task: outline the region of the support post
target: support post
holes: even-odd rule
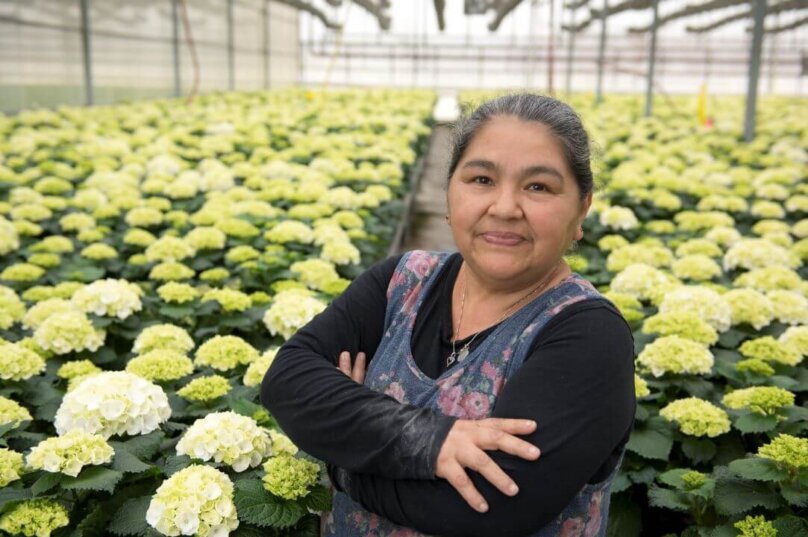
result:
[[[80,0],[81,27],[82,51],[84,74],[85,96],[85,104],[89,106],[94,105],[94,94],[92,69],[91,38],[90,4],[90,0]]]
[[[262,31],[263,45],[262,49],[263,59],[263,83],[264,89],[269,89],[271,85],[270,56],[270,30],[269,7],[269,0],[264,0],[261,11],[262,25]]]
[[[651,117],[653,108],[653,91],[657,43],[658,21],[658,6],[659,0],[652,0],[653,19],[651,31],[651,41],[649,55],[645,110],[645,117]]]
[[[569,36],[567,60],[567,68],[565,86],[565,91],[568,98],[571,96],[571,85],[574,57],[575,43],[576,33],[574,29],[569,31]],[[571,10],[570,24],[571,29],[574,25],[577,11],[577,7]]]
[[[605,60],[607,17],[606,13],[608,8],[608,0],[604,0],[601,15],[601,30],[599,44],[598,66],[596,92],[596,104],[601,104],[603,100],[603,75]]]
[[[234,44],[233,21],[233,0],[227,0],[227,43],[228,65],[228,87],[230,91],[235,91],[235,74],[234,70],[235,66],[235,51]]]
[[[754,20],[752,44],[750,52],[748,84],[745,115],[744,130],[744,140],[749,143],[754,139],[755,133],[755,122],[757,98],[757,90],[758,86],[762,46],[764,23],[766,12],[766,0],[751,0]]]
[[[171,0],[172,6],[172,40],[173,58],[174,80],[174,96],[178,97],[182,94],[180,65],[181,63],[180,55],[179,24],[179,8],[178,4],[179,0]]]

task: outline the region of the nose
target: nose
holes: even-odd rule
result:
[[[495,190],[492,201],[487,211],[489,215],[505,220],[510,219],[517,219],[523,216],[518,193],[509,188],[501,187]]]

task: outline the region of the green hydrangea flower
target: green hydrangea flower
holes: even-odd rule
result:
[[[50,537],[51,533],[59,528],[67,526],[70,522],[67,509],[55,501],[47,499],[34,499],[21,501],[0,517],[0,529],[12,535],[21,534],[27,537]]]
[[[203,302],[212,300],[218,302],[223,310],[229,312],[242,312],[248,309],[253,305],[249,295],[237,290],[225,288],[219,289],[212,289],[204,293],[201,299]]]
[[[279,497],[289,500],[295,500],[309,494],[311,487],[317,483],[320,470],[319,466],[315,463],[285,454],[281,454],[267,460],[263,466],[265,473],[263,480],[264,488],[271,493]]]
[[[44,371],[45,367],[45,360],[40,356],[34,352],[21,346],[16,343],[0,343],[0,379],[17,381],[27,379]]]
[[[737,277],[733,282],[735,287],[746,287],[755,289],[763,292],[780,289],[789,290],[798,290],[802,284],[802,280],[797,272],[785,266],[769,266],[767,267],[751,270]]]
[[[673,335],[661,337],[646,346],[638,356],[637,363],[643,368],[651,372],[656,378],[668,373],[677,374],[707,374],[711,372],[714,361],[712,353],[702,344]]]
[[[84,359],[65,363],[57,370],[57,376],[64,379],[69,380],[81,376],[93,374],[102,372],[103,371],[89,360]]]
[[[673,262],[671,266],[671,270],[676,277],[685,280],[701,281],[710,280],[723,274],[721,268],[712,258],[702,254],[692,254],[680,258]]]
[[[193,373],[193,363],[190,358],[179,352],[169,349],[155,349],[130,359],[126,366],[126,371],[155,382],[165,382],[179,379]]]
[[[698,437],[703,436],[715,437],[730,431],[730,420],[725,411],[709,402],[695,397],[690,397],[671,402],[659,411],[664,420],[677,422],[681,431],[685,434]]]
[[[663,246],[636,243],[638,244],[629,244],[614,250],[608,255],[606,263],[607,270],[614,272],[619,272],[634,264],[640,263],[659,268],[669,266],[673,261],[673,253],[667,248]]]
[[[610,235],[604,235],[598,242],[598,248],[603,252],[609,252],[616,249],[620,248],[629,244],[628,240],[620,235],[612,234]]]
[[[214,400],[227,394],[231,388],[227,379],[218,375],[209,376],[196,378],[177,391],[177,394],[187,400],[195,402],[204,402]]]
[[[781,344],[795,351],[803,356],[808,355],[808,326],[798,326],[794,327],[790,327],[777,339]]]
[[[707,475],[701,472],[695,471],[690,471],[680,476],[685,485],[686,490],[694,490],[699,488],[703,486],[707,481]]]
[[[780,322],[791,325],[801,325],[808,324],[808,299],[798,292],[783,290],[775,290],[767,292],[767,297],[777,306],[773,314]]]
[[[768,415],[777,415],[779,409],[784,406],[793,405],[795,400],[795,395],[787,390],[778,387],[762,386],[756,386],[747,388],[735,390],[727,394],[723,397],[722,402],[727,408],[738,409],[745,408],[759,414]]]
[[[185,240],[196,250],[219,250],[224,248],[226,243],[227,238],[226,234],[222,231],[213,227],[200,226],[193,229],[185,236]]]
[[[7,330],[13,326],[17,322],[23,319],[26,312],[25,306],[13,289],[0,285],[0,329]]]
[[[271,451],[275,456],[285,454],[292,455],[296,455],[299,450],[295,444],[285,434],[275,431],[271,431],[269,432],[272,443],[271,446]]]
[[[319,300],[308,295],[308,293],[293,289],[280,292],[275,296],[272,304],[264,314],[263,322],[273,336],[279,334],[285,339],[289,339],[298,329],[306,324],[315,316],[320,313],[326,308],[326,304]]]
[[[635,395],[638,399],[650,395],[650,391],[647,384],[645,380],[635,374],[634,377]]]
[[[760,292],[753,289],[732,289],[724,294],[723,297],[729,304],[732,310],[732,324],[737,325],[742,323],[746,323],[759,330],[769,325],[774,318],[775,310],[773,302],[765,295]]]
[[[111,246],[104,243],[97,242],[87,246],[81,250],[80,255],[88,259],[97,260],[113,259],[118,257],[118,252]]]
[[[320,254],[321,258],[338,265],[359,264],[361,260],[361,253],[353,244],[348,241],[329,241],[323,245]]]
[[[227,269],[220,267],[204,270],[199,276],[199,280],[210,282],[220,282],[225,280],[230,277],[230,273]]]
[[[43,349],[60,355],[87,349],[95,351],[104,343],[106,336],[105,331],[94,327],[85,314],[79,311],[68,311],[49,316],[34,332],[34,340]]]
[[[764,336],[753,340],[748,340],[741,344],[738,351],[744,356],[750,358],[756,358],[771,362],[794,366],[798,364],[802,361],[802,356],[790,347],[785,345],[771,336]]]
[[[160,324],[147,327],[137,336],[133,345],[133,352],[140,354],[159,349],[175,351],[179,353],[186,353],[193,349],[195,345],[194,341],[185,329],[171,324]]]
[[[217,335],[203,343],[196,351],[194,364],[198,367],[207,366],[220,371],[228,371],[240,365],[247,365],[259,357],[258,351],[240,337],[234,336],[223,336]]]
[[[740,537],[777,537],[777,530],[773,525],[762,516],[755,516],[747,515],[744,519],[735,523],[734,527],[740,531]]]
[[[735,365],[736,370],[740,372],[747,372],[763,376],[772,376],[776,371],[766,362],[758,358],[750,358],[738,361]]]
[[[792,474],[803,469],[808,468],[808,438],[800,438],[787,434],[779,434],[775,439],[759,448],[757,454],[760,457],[772,460],[780,466],[786,469]]]
[[[195,274],[194,270],[179,262],[173,262],[167,261],[154,266],[149,273],[149,279],[159,281],[177,281],[192,278]]]
[[[200,295],[199,291],[191,285],[172,281],[164,284],[157,288],[157,293],[164,302],[181,304],[193,301]]]
[[[19,453],[6,448],[0,448],[0,487],[4,487],[10,483],[20,478],[24,472],[23,455]]]
[[[251,387],[260,385],[265,375],[280,348],[275,347],[266,351],[257,359],[249,365],[243,379],[245,386]]]
[[[0,425],[12,423],[18,426],[21,421],[27,421],[32,420],[32,417],[28,410],[15,401],[6,397],[0,396]]]
[[[110,462],[114,454],[114,450],[102,435],[92,434],[78,429],[73,429],[60,436],[52,437],[42,441],[32,449],[27,458],[28,465],[35,469],[56,473],[62,473],[73,477],[77,476],[85,465],[98,465]]]
[[[37,280],[45,274],[46,270],[34,264],[26,263],[15,263],[5,268],[0,274],[0,280],[20,282],[29,282]]]
[[[148,260],[152,262],[157,261],[165,262],[166,261],[180,261],[194,256],[196,252],[192,245],[179,237],[166,236],[161,237],[146,248],[145,254]]]
[[[642,331],[649,334],[657,333],[663,336],[676,336],[710,346],[717,342],[719,337],[715,328],[700,318],[683,311],[669,311],[671,312],[659,313],[647,318],[643,324]]]

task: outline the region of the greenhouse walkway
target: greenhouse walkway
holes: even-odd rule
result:
[[[430,144],[426,155],[414,201],[410,225],[403,239],[400,253],[414,249],[454,251],[454,244],[450,230],[445,220],[446,206],[445,178],[449,160],[451,129],[447,124],[435,124]]]

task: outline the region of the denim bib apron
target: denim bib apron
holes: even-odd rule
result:
[[[519,369],[531,348],[532,341],[546,323],[567,306],[585,300],[603,298],[591,284],[575,273],[530,302],[500,324],[462,360],[435,379],[428,377],[417,366],[412,355],[410,342],[417,312],[441,268],[451,254],[416,250],[406,253],[398,264],[388,286],[384,334],[367,370],[364,383],[376,391],[384,393],[403,403],[432,409],[438,413],[464,419],[482,419],[490,416],[498,395],[511,375]],[[532,537],[605,537],[609,506],[610,486],[622,459],[622,452],[617,466],[605,480],[595,484],[586,484],[555,519],[538,530]],[[335,491],[332,511],[323,515],[323,537],[427,537],[422,533],[393,523],[385,518],[366,510],[344,493]]]

